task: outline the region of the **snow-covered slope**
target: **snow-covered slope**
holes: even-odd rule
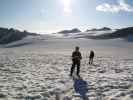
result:
[[[83,100],[132,100],[133,98],[133,57],[133,53],[132,49],[133,49],[132,43],[123,41],[118,39],[112,40],[100,40],[80,39],[52,38],[47,38],[41,37],[35,38],[28,37],[27,41],[31,40],[31,44],[27,45],[20,46],[16,46],[11,48],[0,48],[0,100]],[[80,76],[81,74],[82,79],[77,80],[73,80],[69,75],[71,64],[71,54],[75,46],[79,45],[83,58],[81,62],[81,71]],[[93,49],[96,55],[94,61],[94,65],[88,65],[88,54],[91,49]],[[25,40],[18,41],[22,43]]]

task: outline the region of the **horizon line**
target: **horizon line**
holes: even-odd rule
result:
[[[20,31],[26,31],[30,33],[43,34],[48,34],[57,33],[61,31],[66,30],[78,29],[82,32],[85,32],[86,30],[97,29],[103,28],[106,27],[112,29],[112,30],[124,28],[133,27],[133,26],[127,26],[115,27],[117,28],[113,27],[104,26],[102,27],[91,27],[89,26],[88,28],[84,28],[84,29],[78,27],[66,28],[59,29],[53,30],[52,29],[46,32],[47,31],[33,31],[29,29],[26,29],[14,27],[6,27],[0,26],[0,28],[14,29]]]

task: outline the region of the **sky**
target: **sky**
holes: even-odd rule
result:
[[[21,30],[26,30],[31,32],[44,33],[50,33],[55,32],[66,29],[78,28],[84,31],[87,29],[94,28],[109,27],[114,28],[129,27],[133,26],[133,0],[0,0],[0,27],[13,28]]]

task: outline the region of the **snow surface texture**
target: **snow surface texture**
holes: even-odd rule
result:
[[[132,55],[130,49],[129,51],[126,50],[133,48],[131,47],[123,49],[121,45],[118,49],[116,48],[111,49],[108,47],[100,47],[99,41],[95,44],[92,45],[99,45],[99,48],[94,48],[96,52],[95,60],[93,65],[88,65],[88,54],[87,50],[91,50],[84,44],[91,40],[74,40],[72,39],[68,40],[62,39],[42,40],[41,38],[40,42],[26,46],[11,48],[1,48],[0,51],[0,100],[133,100],[133,59],[126,54]],[[79,46],[84,47],[81,50],[83,57],[81,65],[81,72],[80,74],[82,78],[73,80],[70,76],[69,78],[69,73],[71,65],[71,53],[73,49],[76,44],[79,44]],[[101,48],[109,48],[107,52],[113,52],[111,53],[107,54]],[[121,56],[114,55],[119,52]],[[121,54],[127,55],[127,57],[125,57]],[[77,42],[81,42],[81,44],[77,43]],[[91,46],[90,44],[88,43],[89,47]],[[123,51],[127,51],[124,53]],[[117,52],[113,53],[115,51]],[[102,40],[101,43],[102,45]]]

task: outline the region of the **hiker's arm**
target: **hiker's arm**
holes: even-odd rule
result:
[[[72,52],[72,60],[74,57],[74,52]]]
[[[82,56],[80,52],[80,59],[82,59]]]

